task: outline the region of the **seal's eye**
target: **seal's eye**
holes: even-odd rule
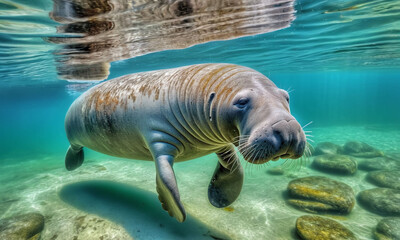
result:
[[[235,105],[239,108],[243,108],[248,104],[249,100],[248,98],[241,98],[233,105]]]
[[[287,92],[283,90],[282,91],[283,95],[287,102],[289,103],[290,99],[288,92]]]

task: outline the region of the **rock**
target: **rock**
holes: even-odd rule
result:
[[[281,168],[283,167],[272,167],[274,168],[269,168],[267,171],[268,174],[275,175],[283,175],[285,173],[284,169]]]
[[[385,188],[373,188],[375,189],[364,190],[358,194],[358,199],[361,204],[368,209],[380,215],[387,216],[400,216],[400,190]]]
[[[369,180],[373,183],[381,187],[391,188],[400,190],[400,170],[396,170],[392,171],[377,171],[368,173],[367,178]]]
[[[11,217],[0,220],[0,239],[15,240],[36,240],[40,238],[40,235],[44,227],[44,218],[42,214],[36,213],[30,213]]]
[[[359,162],[359,169],[367,171],[386,170],[400,170],[400,161],[396,161],[395,159],[384,156],[382,157],[372,158],[361,160]]]
[[[355,198],[354,193],[351,187],[344,183],[320,176],[313,176],[309,177],[306,177],[293,180],[288,184],[288,193],[290,198],[288,202],[298,208],[305,211],[314,213],[319,212],[332,212],[345,214],[351,212],[355,203]]]
[[[286,177],[293,179],[300,177],[299,176],[299,174],[297,173],[288,173],[287,172]]]
[[[384,155],[382,151],[380,151],[365,143],[361,142],[354,141],[350,141],[345,144],[342,149],[340,153],[342,154],[355,156],[356,157],[360,157],[369,158],[380,157]]]
[[[89,214],[85,214],[72,208],[67,212],[62,208],[59,213],[55,211],[48,214],[54,214],[46,218],[46,228],[42,233],[41,240],[114,240],[133,240],[133,239],[129,232],[131,230],[125,228],[125,223],[118,221],[114,222],[106,218],[102,218],[96,215]],[[134,226],[135,222],[131,222],[131,226]]]
[[[302,239],[307,240],[341,240],[345,239],[348,240],[356,240],[357,238],[353,233],[341,224],[331,219],[318,216],[305,215],[298,218],[296,222],[296,227],[297,233]]]
[[[377,226],[374,232],[375,239],[380,240],[396,240],[400,239],[400,218],[391,217],[389,218],[385,218],[380,221]]]
[[[331,173],[345,174],[347,175],[354,174],[357,170],[357,163],[354,159],[350,157],[345,155],[331,154],[326,154],[315,157],[315,158],[312,165],[316,169]]]
[[[326,154],[336,154],[340,152],[342,148],[342,147],[336,144],[328,142],[320,142],[316,147],[313,153],[314,156]]]
[[[117,234],[121,236],[117,237],[115,233],[119,231],[119,227],[103,219],[94,216],[86,215],[77,216],[74,220],[74,230],[75,236],[77,236],[81,239],[110,239],[122,237],[121,239],[131,239],[133,238],[123,231]]]

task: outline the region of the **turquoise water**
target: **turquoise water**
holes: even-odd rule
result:
[[[49,14],[53,9],[53,1],[20,1],[0,1],[0,219],[30,212],[38,212],[46,217],[41,239],[110,239],[213,239],[300,239],[295,232],[295,222],[297,218],[308,213],[297,209],[287,203],[286,188],[292,179],[309,176],[325,176],[348,184],[356,194],[377,186],[365,179],[368,172],[359,168],[354,175],[345,176],[320,171],[310,166],[315,157],[310,157],[307,165],[299,169],[290,167],[281,175],[267,174],[272,164],[261,167],[245,164],[245,181],[241,195],[229,209],[216,209],[207,202],[207,187],[217,160],[215,155],[174,165],[183,202],[190,218],[183,225],[169,217],[158,203],[155,188],[155,172],[153,163],[114,158],[87,150],[85,164],[76,171],[69,172],[64,169],[64,155],[69,145],[64,130],[64,118],[70,104],[83,92],[97,83],[61,80],[59,53],[66,50],[65,45],[52,43],[51,38],[71,38],[56,30],[63,24],[50,18]],[[289,26],[282,29],[235,39],[200,43],[187,48],[145,53],[118,59],[112,58],[108,79],[131,73],[210,62],[225,62],[247,66],[263,73],[279,87],[289,91],[291,112],[302,126],[313,122],[304,129],[312,131],[311,144],[315,147],[323,141],[343,145],[349,141],[360,141],[371,145],[396,161],[400,161],[400,93],[400,1],[319,1],[299,0],[294,3],[294,19]],[[370,211],[357,201],[351,213],[345,215],[319,214],[335,219],[353,232],[360,239],[373,239],[373,232],[377,224],[385,216]],[[366,158],[356,158],[359,165],[365,162]]]

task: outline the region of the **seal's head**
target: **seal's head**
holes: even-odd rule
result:
[[[239,131],[240,135],[238,145],[239,150],[246,161],[256,164],[261,164],[271,160],[277,160],[280,158],[286,158],[296,159],[301,157],[305,151],[306,141],[306,136],[300,125],[290,113],[289,102],[289,96],[287,92],[276,87],[275,84],[263,75],[257,72],[246,76],[246,80],[241,80],[246,82],[245,86],[235,93],[230,102],[230,115]]]

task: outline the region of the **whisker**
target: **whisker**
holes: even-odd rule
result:
[[[246,166],[248,166],[246,169],[250,176],[251,176],[251,168],[252,170],[251,165],[252,165],[250,160],[252,155],[250,152],[254,152],[251,150],[246,154],[245,160],[246,162]]]
[[[262,164],[263,168],[265,169],[271,165],[269,161],[264,164]],[[262,156],[265,156],[268,151],[268,150],[269,149],[265,148],[264,147]]]
[[[249,155],[252,150],[251,148],[250,150],[247,148],[242,151],[243,153],[242,155],[244,159],[245,161],[246,159],[246,163],[247,162],[246,158],[247,159]]]
[[[238,148],[242,149],[242,148],[247,146],[247,144],[248,146],[247,141],[242,141],[244,142],[239,141],[235,143],[237,143],[238,144],[233,143],[235,146],[236,144]]]
[[[232,163],[233,160],[233,166],[231,166],[230,172],[232,172],[236,170],[234,169],[236,164],[237,164],[236,155],[234,151],[233,153],[231,153],[227,161],[229,167]]]
[[[290,89],[286,90],[288,93],[289,94],[294,91],[295,91],[295,89],[291,89],[291,87],[288,88]]]
[[[236,147],[235,150],[233,154],[235,155],[236,161],[236,166],[234,171],[238,170],[236,169],[240,167],[241,163],[240,155],[241,156],[242,156],[240,152]]]
[[[309,148],[306,147],[304,155],[307,157],[309,157],[311,153],[311,150],[310,152]]]
[[[257,151],[256,156],[255,154],[255,158],[253,162],[253,164],[255,160],[256,162],[256,159],[259,159],[261,155],[261,151]]]
[[[314,148],[313,144],[308,141],[310,139],[307,139],[307,144],[310,149],[311,151],[311,149],[314,150]]]
[[[245,158],[246,159],[252,160],[250,159],[252,159],[254,154],[256,150],[257,149],[253,148],[249,151],[248,152],[248,153]],[[247,161],[250,162],[252,161]]]
[[[253,149],[249,152],[248,161],[248,162],[252,164],[248,164],[251,166],[250,169],[249,173],[251,176],[252,172],[252,167],[254,166],[255,154],[257,154],[257,152],[256,148],[251,148]]]
[[[283,169],[287,163],[288,159],[285,159],[283,163],[278,166],[281,166]]]
[[[249,135],[240,135],[236,137],[232,140],[234,141],[238,141],[242,139],[247,139],[251,136]]]
[[[283,169],[287,170],[290,166],[292,161],[290,160],[289,162],[289,159],[285,159],[284,163],[282,164],[281,165]]]
[[[303,129],[313,123],[313,121],[310,121],[310,122],[303,126],[302,129]]]

